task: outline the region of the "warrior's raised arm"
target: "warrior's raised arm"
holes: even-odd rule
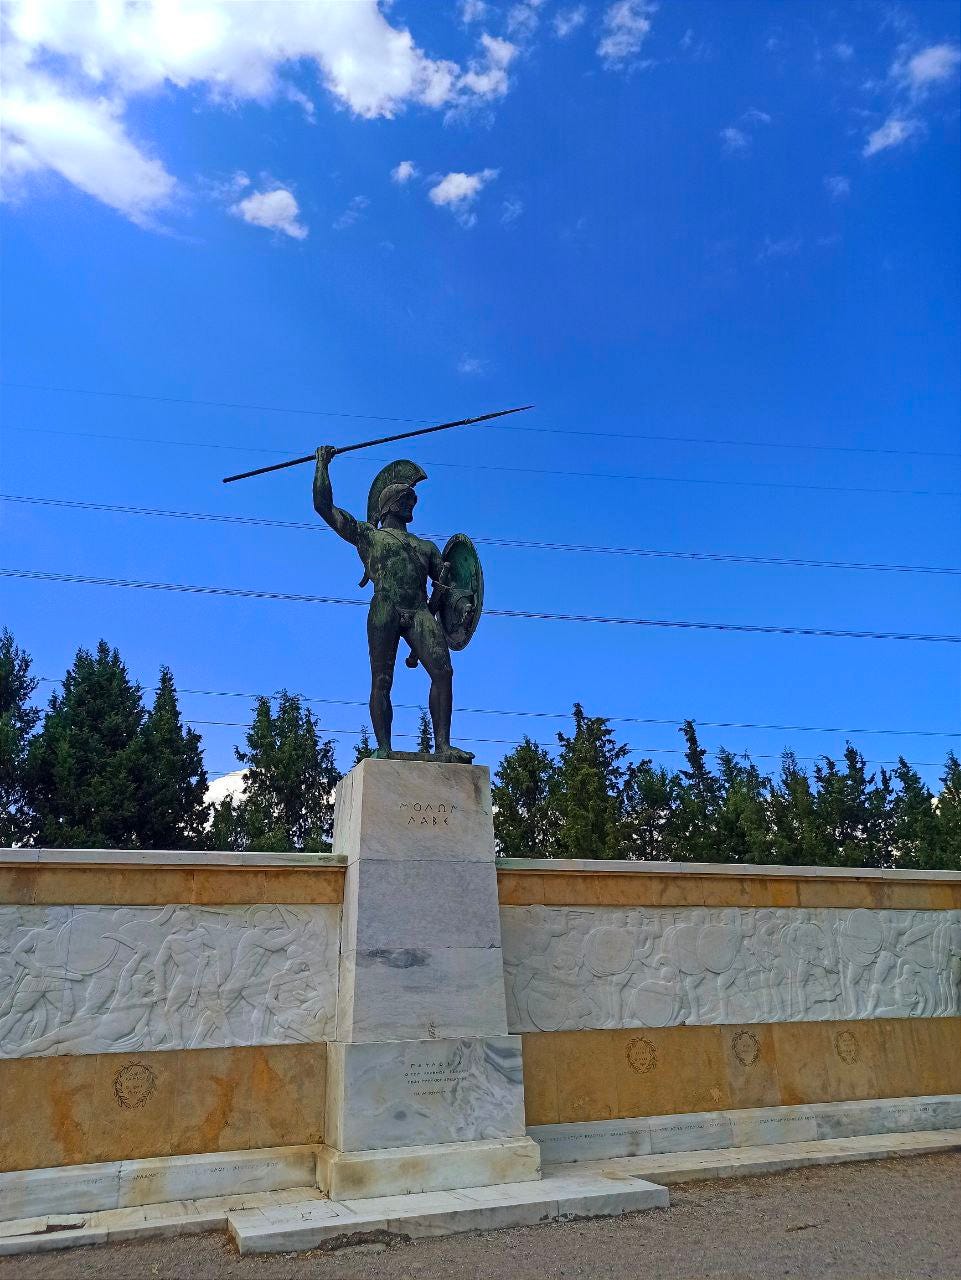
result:
[[[338,451],[335,446],[325,445],[316,449],[316,467],[313,486],[313,503],[316,511],[339,536],[356,546],[359,534],[358,521],[348,512],[335,506],[333,502],[332,487],[329,474],[329,463]]]

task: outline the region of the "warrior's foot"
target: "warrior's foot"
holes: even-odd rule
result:
[[[442,763],[469,764],[473,762],[474,757],[473,753],[467,752],[455,747],[449,745],[436,749],[434,757],[437,761]]]
[[[377,747],[372,754],[372,758],[382,760],[389,760],[394,758],[393,751],[389,748]]]

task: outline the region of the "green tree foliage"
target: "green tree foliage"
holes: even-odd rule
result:
[[[794,753],[787,750],[783,755],[780,776],[771,785],[768,802],[768,813],[771,836],[771,862],[789,865],[820,865],[826,862],[826,848],[816,815],[817,798],[808,775],[800,766]]]
[[[556,822],[551,803],[552,786],[557,767],[548,752],[526,736],[521,744],[504,758],[495,774],[492,789],[495,829],[500,855],[512,857],[551,857],[556,830]]]
[[[418,732],[418,739],[417,752],[424,754],[433,754],[434,748],[431,723],[426,712],[422,709],[420,713]]]
[[[371,758],[374,754],[375,749],[371,741],[368,729],[365,724],[361,731],[360,737],[354,748],[354,757],[353,764],[355,765],[366,759]]]
[[[938,865],[939,845],[939,822],[934,797],[915,769],[900,757],[892,775],[898,785],[891,802],[891,840],[893,856],[897,866],[905,868],[930,868]]]
[[[334,789],[340,776],[336,766],[333,743],[319,739],[317,721],[297,696],[281,692],[274,712],[269,698],[258,698],[253,722],[246,736],[246,750],[236,749],[237,760],[245,766],[245,792],[239,804],[222,804],[215,810],[210,840],[232,838],[232,846],[257,851],[319,851],[328,849],[332,831]]]
[[[680,729],[684,737],[686,766],[678,774],[674,803],[667,829],[667,839],[673,860],[702,862],[723,861],[718,838],[718,823],[724,797],[722,780],[711,771],[706,762],[706,750],[700,746],[693,722],[687,720]]]
[[[10,631],[6,627],[0,633],[0,845],[7,846],[21,843],[29,839],[33,826],[26,766],[29,740],[42,713],[30,703],[39,682],[30,672],[32,659],[15,644]]]
[[[880,867],[892,865],[891,828],[891,805],[892,789],[890,775],[882,768],[877,776],[867,774],[863,757],[849,742],[844,753],[844,770],[840,769],[835,761],[825,756],[814,768],[817,791],[815,811],[822,856],[835,865]]]
[[[938,821],[936,866],[961,871],[961,764],[954,752],[950,752],[947,759],[940,792],[937,798],[937,813]]]
[[[42,847],[118,847],[138,845],[146,756],[142,731],[145,718],[140,686],[132,682],[118,652],[101,641],[94,655],[81,648],[63,682],[62,692],[53,693],[40,732],[29,745],[27,775],[36,814],[36,839]]]
[[[209,808],[205,801],[208,781],[203,762],[200,734],[182,724],[173,677],[167,666],[161,668],[160,680],[152,708],[147,714],[143,728],[144,776],[138,830],[138,841],[143,848],[199,848],[205,839]]]
[[[716,819],[717,848],[722,862],[766,863],[771,861],[772,844],[767,802],[770,782],[749,759],[740,759],[722,748],[718,754],[718,776],[722,793]]]
[[[676,777],[663,768],[656,768],[650,758],[627,766],[622,793],[626,826],[625,838],[626,850],[622,856],[644,860],[672,860],[675,854],[671,824],[677,793]]]
[[[572,858],[615,858],[624,856],[629,829],[625,813],[623,791],[626,769],[622,762],[629,749],[617,743],[606,719],[588,716],[577,702],[573,707],[574,730],[572,735],[557,734],[560,745],[559,763],[551,781],[550,802],[557,817],[555,840],[556,856]]]

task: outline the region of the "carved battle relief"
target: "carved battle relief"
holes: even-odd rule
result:
[[[163,907],[0,907],[0,1058],[324,1041],[334,1033],[339,937],[339,906],[204,907],[171,905]],[[137,1092],[130,1081],[122,1087],[126,1096]]]
[[[688,1024],[757,1023],[961,1015],[961,911],[774,908],[592,908],[528,906],[501,909],[509,1030],[513,1032],[668,1026]]]

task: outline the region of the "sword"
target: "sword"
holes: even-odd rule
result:
[[[335,450],[334,456],[361,449],[446,430],[463,425],[471,425],[534,408],[533,404],[427,427],[407,432],[340,447]],[[315,461],[315,452],[288,461],[259,468],[223,478],[223,483],[227,483]]]

